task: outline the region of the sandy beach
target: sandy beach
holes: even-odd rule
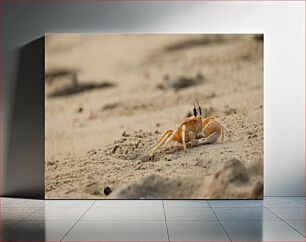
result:
[[[45,79],[45,199],[193,199],[262,198],[263,189],[263,35],[108,35],[46,34]],[[183,118],[192,116],[193,103],[198,101],[201,106],[205,117],[214,116],[228,128],[224,141],[206,145],[188,146],[186,153],[180,143],[170,142],[164,151],[158,150],[153,159],[148,156],[164,130],[175,129]]]

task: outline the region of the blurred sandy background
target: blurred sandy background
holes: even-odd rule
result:
[[[46,38],[45,141],[45,184],[46,198],[178,198],[261,198],[263,186],[263,35],[92,35],[70,34],[47,34]],[[163,154],[158,153],[154,160],[148,160],[147,156],[164,130],[176,128],[179,121],[191,114],[193,103],[197,99],[208,117],[213,114],[229,128],[223,143],[191,147],[185,154],[180,144],[171,143]]]

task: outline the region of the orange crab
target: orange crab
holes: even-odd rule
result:
[[[156,150],[160,147],[164,148],[170,141],[175,141],[183,144],[184,149],[186,152],[186,144],[190,142],[192,147],[198,144],[198,140],[204,138],[204,144],[211,144],[216,142],[221,135],[221,141],[225,140],[224,139],[224,131],[228,130],[214,117],[203,118],[201,108],[197,101],[198,108],[198,112],[194,104],[193,115],[195,116],[187,118],[180,122],[179,126],[174,130],[166,130],[158,141],[157,145],[155,146],[150,155],[153,156]]]

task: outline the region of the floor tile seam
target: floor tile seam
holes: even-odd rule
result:
[[[81,215],[76,221],[76,222],[72,224],[72,225],[60,240],[60,242],[62,242],[64,239],[75,226],[80,220],[84,215],[93,205],[96,201],[95,199],[94,201]]]
[[[271,210],[267,208],[267,209],[282,221],[288,225],[290,227],[304,238],[305,238],[305,236],[292,226],[288,223],[287,224],[286,220],[283,219]]]
[[[209,206],[216,218],[219,224],[227,236],[230,241],[232,241],[232,240],[228,233],[225,229],[221,222],[220,221],[218,217],[210,205],[209,203]]]
[[[164,215],[164,219],[166,227],[167,236],[168,240],[168,242],[170,242],[170,238],[168,226],[167,222],[165,209],[164,205],[164,201],[162,200],[163,209]]]

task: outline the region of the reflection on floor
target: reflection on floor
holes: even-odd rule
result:
[[[208,201],[202,200],[130,200],[126,201],[118,200],[109,201],[97,200],[34,200],[10,198],[1,198],[1,241],[5,240],[68,241],[243,241],[305,241],[305,197],[266,197],[264,201],[238,200],[212,200]]]

